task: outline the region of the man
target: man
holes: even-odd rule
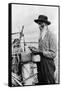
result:
[[[32,53],[35,54],[39,54],[40,56],[40,61],[37,65],[38,73],[38,78],[39,84],[38,82],[39,85],[44,84],[42,85],[47,84],[55,84],[54,74],[55,70],[54,58],[56,57],[56,46],[53,34],[48,30],[48,25],[52,24],[50,23],[52,22],[48,21],[48,17],[44,15],[39,15],[38,19],[34,20],[39,26],[40,32],[39,47],[39,49],[37,50],[32,49]]]

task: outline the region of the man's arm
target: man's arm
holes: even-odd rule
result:
[[[56,50],[57,52],[56,48],[57,50],[56,45],[56,40],[53,38],[56,38],[52,35],[50,35],[49,40],[49,50],[47,51],[43,50],[43,55],[47,57],[52,58],[54,59],[56,56]]]
[[[43,55],[49,58],[55,59],[54,58],[56,57],[56,53],[52,51],[43,51]]]

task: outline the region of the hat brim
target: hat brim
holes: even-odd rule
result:
[[[48,25],[52,24],[51,23],[50,21],[40,20],[37,19],[33,21],[37,23],[37,24],[41,24],[41,22],[43,22],[47,24]]]

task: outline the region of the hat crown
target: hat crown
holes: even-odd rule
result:
[[[44,15],[39,15],[38,19],[40,20],[44,20],[47,21],[48,19],[48,17]]]
[[[48,21],[48,17],[44,15],[39,15],[37,20],[36,18],[34,21],[39,24],[43,23],[42,22],[47,24],[48,25],[52,24],[50,23],[52,22]]]

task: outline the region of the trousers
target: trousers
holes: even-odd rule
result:
[[[38,82],[38,84],[42,85],[47,84],[55,84],[54,74],[55,70],[55,67],[54,60],[50,58],[47,58],[43,56],[41,57],[41,61],[37,63],[37,67],[38,75],[37,73],[38,79],[39,84]]]

